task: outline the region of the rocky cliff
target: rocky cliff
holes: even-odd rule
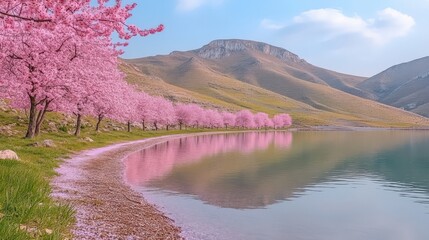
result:
[[[273,56],[283,61],[287,62],[302,63],[306,63],[304,59],[299,58],[296,54],[290,52],[282,48],[277,47],[264,43],[246,40],[231,39],[233,40],[217,40],[213,41],[199,49],[193,51],[198,55],[203,58],[208,59],[219,59],[233,55],[233,54],[248,51],[254,51]]]

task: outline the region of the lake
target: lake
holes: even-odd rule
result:
[[[133,188],[142,193],[148,201],[155,204],[180,226],[186,239],[251,239],[356,240],[388,240],[429,239],[429,131],[346,131],[284,132],[257,132],[221,134],[187,137],[171,140],[134,153],[125,160],[125,179]]]

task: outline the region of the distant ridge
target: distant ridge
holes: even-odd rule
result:
[[[425,116],[429,116],[429,56],[393,66],[374,76],[358,84],[357,87],[362,90],[372,94],[372,98],[380,102],[417,113]]]

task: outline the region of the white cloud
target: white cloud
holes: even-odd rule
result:
[[[289,34],[295,33],[305,34],[305,38],[309,35],[316,37],[325,41],[334,40],[343,37],[349,39],[353,37],[367,39],[372,43],[380,45],[388,42],[395,38],[407,35],[415,23],[414,19],[410,16],[391,8],[387,8],[378,12],[376,18],[365,19],[359,16],[346,16],[341,10],[326,8],[306,11],[293,18],[292,23],[286,24],[276,23],[270,20],[265,19],[261,22],[261,26],[267,29],[284,31]]]
[[[277,30],[284,28],[284,25],[280,23],[277,23],[269,19],[263,19],[261,22],[261,26],[264,28],[268,29]]]
[[[223,0],[178,0],[177,7],[178,10],[181,11],[191,11],[196,9],[204,5],[210,4],[211,5],[216,5],[220,4]]]

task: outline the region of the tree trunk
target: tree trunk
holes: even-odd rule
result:
[[[44,112],[43,110],[39,110],[39,111],[37,115],[35,129],[35,136],[38,136],[40,133],[40,128],[44,118]]]
[[[102,120],[103,120],[103,115],[101,114],[99,115],[98,116],[98,121],[97,119],[96,130],[95,128],[96,132],[99,132],[100,125]]]
[[[76,128],[75,131],[74,135],[77,136],[79,136],[81,131],[81,120],[82,116],[81,114],[77,114]]]
[[[169,128],[169,125],[166,125],[166,129],[168,132]]]
[[[145,121],[142,121],[142,129],[144,132],[146,127],[145,126]]]
[[[182,123],[179,123],[179,129],[182,130]]]
[[[157,123],[155,121],[154,123],[155,129],[157,132],[158,128]]]
[[[38,136],[40,133],[40,128],[45,118],[45,115],[48,109],[49,105],[51,101],[45,101],[45,104],[42,110],[39,111],[36,122],[35,132],[35,136]]]
[[[132,122],[128,121],[127,126],[127,131],[130,132],[131,132],[131,123]]]
[[[30,97],[30,104],[29,121],[27,131],[25,138],[30,138],[30,139],[34,137],[36,124],[36,115],[37,111],[36,106],[36,101],[35,97],[31,96]]]

